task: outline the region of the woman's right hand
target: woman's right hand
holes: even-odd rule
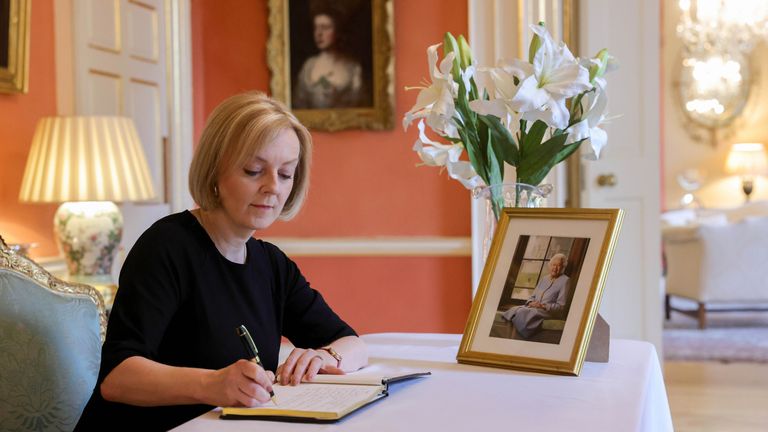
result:
[[[241,406],[250,407],[270,401],[270,394],[274,380],[274,374],[270,371],[266,371],[255,363],[247,360],[241,359],[229,366],[212,372],[206,379],[202,387],[204,392],[203,399],[208,404],[216,406]]]

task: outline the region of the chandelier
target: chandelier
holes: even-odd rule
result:
[[[678,4],[682,13],[676,30],[683,43],[682,66],[680,73],[680,96],[684,111],[693,121],[706,128],[713,129],[727,126],[741,113],[748,98],[751,84],[749,56],[756,43],[768,36],[768,0],[680,0]]]

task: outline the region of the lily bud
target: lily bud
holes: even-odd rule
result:
[[[591,83],[596,77],[601,77],[605,74],[608,64],[610,56],[607,49],[603,48],[605,49],[600,50],[594,58],[598,60],[599,64],[594,64],[589,68],[590,78]]]
[[[534,33],[529,46],[529,52],[528,59],[529,63],[533,64],[535,56],[542,44],[541,38],[536,34]],[[537,25],[544,26],[544,22],[540,21]]]
[[[458,82],[461,78],[461,51],[459,50],[459,46],[455,38],[450,32],[446,32],[444,38],[443,50],[445,56],[452,52],[456,54],[454,58],[453,64],[451,72],[454,80]]]
[[[473,60],[473,55],[470,47],[463,35],[460,35],[458,41],[460,53],[461,61],[461,65],[462,69],[465,69],[471,65]]]

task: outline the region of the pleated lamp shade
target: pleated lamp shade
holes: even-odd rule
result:
[[[132,119],[118,116],[75,116],[71,117],[46,117],[38,122],[26,166],[19,197],[22,202],[106,201],[146,201],[155,197],[148,166],[140,140]]]
[[[768,160],[765,148],[762,143],[735,143],[732,146],[727,157],[725,169],[727,173],[740,175],[742,183],[742,191],[744,192],[747,203],[754,189],[754,176],[768,174]]]
[[[734,143],[731,148],[726,161],[726,172],[731,174],[746,175],[760,175],[768,173],[768,161],[765,148],[762,143]]]
[[[131,118],[111,116],[45,117],[38,122],[26,166],[19,197],[21,201],[43,203],[62,202],[54,216],[54,233],[61,252],[67,262],[69,280],[95,285],[97,289],[113,286],[111,274],[115,257],[122,239],[123,217],[115,202],[144,201],[155,197],[148,166],[136,128]],[[111,288],[103,291],[103,295],[112,292]]]

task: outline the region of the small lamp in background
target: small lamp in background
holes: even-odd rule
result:
[[[754,186],[754,176],[758,175],[765,174],[768,169],[768,162],[763,144],[759,143],[737,143],[732,145],[726,161],[726,172],[730,174],[736,174],[741,176],[742,182],[742,188],[748,203]]]
[[[145,155],[133,121],[128,117],[106,116],[74,116],[70,117],[46,117],[38,122],[26,166],[19,197],[20,201],[42,203],[63,202],[54,216],[54,229],[59,247],[66,261],[70,280],[97,285],[112,285],[111,272],[115,256],[122,238],[123,226],[122,214],[113,201],[126,202],[151,200],[155,196]]]

